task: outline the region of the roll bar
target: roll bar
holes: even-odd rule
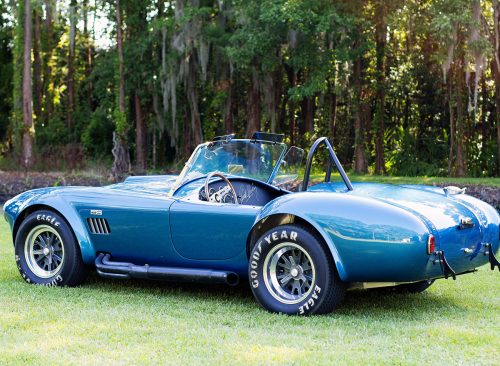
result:
[[[346,173],[336,155],[332,146],[329,141],[327,137],[320,137],[312,145],[307,157],[306,165],[303,183],[301,191],[307,191],[311,170],[313,158],[318,148],[323,143],[329,152],[330,160],[329,164],[325,178],[325,182],[329,182],[331,177],[332,166],[332,162],[334,163],[342,178],[348,190],[352,192],[353,187]]]

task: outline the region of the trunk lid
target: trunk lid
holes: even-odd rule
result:
[[[470,261],[477,255],[485,238],[486,219],[481,215],[481,211],[470,203],[458,199],[454,196],[446,195],[441,188],[420,186],[401,186],[378,184],[358,184],[352,194],[366,196],[389,203],[395,206],[403,208],[411,212],[423,220],[432,231],[436,238],[436,249],[443,251],[449,263],[457,273],[463,272],[471,269]],[[472,255],[468,255],[463,249],[470,248]],[[469,225],[463,225],[464,220]]]

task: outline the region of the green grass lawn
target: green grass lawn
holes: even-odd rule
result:
[[[347,173],[352,182],[371,182],[397,184],[422,184],[427,185],[444,184],[455,185],[459,186],[463,184],[490,186],[500,187],[500,178],[495,177],[477,178],[467,177],[463,178],[443,177],[414,177],[369,175],[358,175]],[[311,180],[315,180],[320,181],[324,179],[324,173],[316,173],[311,175]],[[339,173],[335,174],[332,174],[332,181],[338,181],[341,179]]]
[[[496,365],[500,357],[500,276],[484,267],[476,274],[458,277],[456,281],[440,280],[425,293],[417,295],[386,295],[361,291],[349,292],[345,303],[338,311],[328,316],[292,317],[267,313],[256,304],[248,288],[207,287],[186,285],[180,286],[156,282],[123,282],[101,279],[93,274],[85,285],[79,288],[45,288],[26,284],[18,274],[13,258],[13,249],[8,229],[0,212],[0,364],[66,365],[71,364],[106,364],[237,365],[288,365],[387,364]]]

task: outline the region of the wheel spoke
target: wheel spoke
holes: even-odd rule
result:
[[[40,243],[40,244],[42,247],[46,247],[47,245],[47,244],[41,233],[37,238],[39,239]]]
[[[282,278],[280,280],[280,284],[284,285],[290,281],[293,277],[289,274],[286,275]]]
[[[301,263],[303,259],[303,255],[302,251],[298,251],[297,260],[297,264],[300,265],[301,265]]]
[[[304,282],[309,281],[307,282],[312,282],[312,275],[307,274],[303,274],[301,280],[302,278]]]
[[[53,260],[54,258],[57,262],[57,266],[58,265],[62,262],[62,257],[57,254],[54,253],[53,256]]]
[[[278,262],[277,265],[286,269],[289,270],[291,269],[291,267],[290,263],[284,262],[286,263],[282,263]]]
[[[33,250],[33,254],[36,255],[43,255],[43,250],[41,249],[39,250]]]
[[[296,279],[292,285],[292,294],[300,296],[302,293],[301,287],[299,283]],[[297,292],[297,293],[294,292],[298,291]]]
[[[48,256],[49,271],[50,270],[52,270],[52,266],[53,262],[52,256]]]
[[[45,256],[41,256],[38,258],[34,260],[38,263],[42,260],[46,259],[46,257]]]
[[[292,266],[295,266],[296,264],[296,263],[292,255],[290,255],[289,258],[289,260]]]
[[[301,266],[304,272],[305,271],[311,270],[311,266],[309,262],[305,262],[305,263],[301,265]]]
[[[290,269],[292,265],[292,263],[284,256],[283,256],[279,259],[284,261],[284,264],[282,266],[288,269]],[[281,265],[279,261],[278,263],[280,265]]]

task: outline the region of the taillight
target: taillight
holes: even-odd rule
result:
[[[435,252],[435,238],[431,233],[428,237],[427,244],[427,254],[429,255]]]

